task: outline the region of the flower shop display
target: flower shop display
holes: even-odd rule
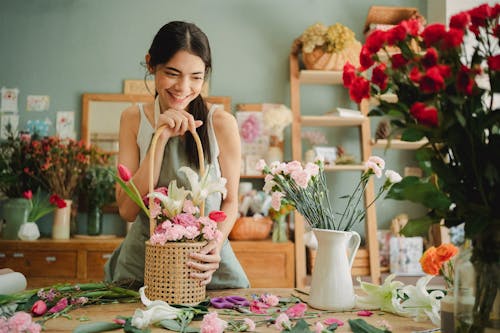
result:
[[[265,155],[265,160],[269,163],[276,161],[283,161],[283,140],[284,130],[292,121],[292,114],[289,108],[282,104],[263,104],[262,108],[264,128],[270,137],[269,146]]]
[[[354,64],[359,64],[359,54],[361,47],[361,43],[355,39],[355,35],[353,31],[340,23],[336,23],[327,27],[321,23],[317,23],[307,28],[297,40],[296,42],[298,49],[302,51],[302,59],[306,68],[316,70],[334,70],[338,71],[342,70],[344,64],[348,61]]]
[[[188,167],[182,167],[178,170],[185,174],[190,184],[190,189],[178,188],[176,180],[169,182],[168,189],[162,188],[154,190],[153,185],[153,178],[154,154],[151,154],[148,201],[146,206],[139,192],[133,183],[130,171],[122,165],[118,165],[118,175],[117,180],[120,185],[131,198],[144,212],[149,217],[150,229],[150,238],[146,243],[146,251],[144,281],[147,297],[174,303],[197,304],[205,298],[205,286],[200,284],[198,280],[191,278],[190,273],[197,270],[187,266],[187,262],[194,260],[189,257],[190,253],[199,251],[209,240],[221,241],[222,235],[216,224],[225,220],[226,216],[223,211],[213,211],[205,215],[204,207],[206,198],[213,193],[220,193],[224,198],[227,191],[225,187],[226,179],[221,177],[212,181],[209,177],[209,169],[205,170],[203,151],[197,132],[191,131],[197,145],[198,151],[200,176],[192,169]],[[160,127],[156,132],[151,144],[151,151],[155,151],[156,142],[164,127]]]
[[[67,204],[55,194],[49,197],[50,199],[46,196],[42,194],[40,189],[38,189],[33,197],[31,189],[23,193],[24,197],[28,202],[28,214],[27,221],[21,225],[17,236],[22,240],[35,240],[40,237],[40,233],[36,221],[53,211],[56,208],[62,208]]]
[[[342,310],[353,308],[355,299],[350,269],[360,242],[360,235],[351,230],[352,226],[364,219],[367,209],[386,191],[394,184],[402,179],[395,171],[386,170],[386,180],[373,201],[366,204],[363,210],[358,208],[371,175],[381,176],[386,164],[384,160],[376,156],[371,156],[365,164],[366,168],[352,195],[346,195],[346,207],[337,220],[335,214],[332,210],[325,178],[323,161],[319,159],[313,163],[307,163],[304,167],[297,161],[286,163],[275,162],[269,166],[262,160],[257,167],[265,176],[264,191],[272,193],[272,208],[279,210],[282,198],[289,200],[306,220],[318,239],[318,251],[312,277],[310,297],[310,305],[316,308]],[[331,289],[332,284],[337,287]],[[349,249],[349,258],[347,254]]]
[[[431,24],[424,28],[415,20],[403,21],[397,26],[385,32],[376,30],[368,36],[360,54],[360,68],[349,64],[344,67],[344,83],[350,90],[351,98],[359,103],[364,98],[374,98],[379,103],[369,115],[390,116],[393,134],[401,132],[401,139],[407,141],[417,141],[425,137],[429,142],[417,152],[417,157],[425,174],[424,178],[409,177],[393,188],[390,198],[419,202],[430,209],[427,215],[409,222],[404,231],[407,235],[426,232],[430,225],[444,219],[446,227],[450,227],[465,223],[465,235],[473,241],[471,261],[476,272],[475,302],[468,320],[462,322],[462,331],[481,332],[490,324],[490,315],[494,303],[498,301],[498,287],[500,216],[497,207],[500,197],[498,171],[500,167],[499,151],[500,147],[500,123],[498,115],[498,102],[493,94],[500,92],[499,76],[500,60],[498,41],[499,34],[498,21],[500,6],[484,4],[450,17],[449,30],[443,24]],[[384,63],[379,55],[392,45],[400,48],[401,53],[387,54],[389,61]],[[389,102],[383,99],[385,93],[397,94],[397,101]],[[417,42],[422,51],[417,53],[407,46],[413,41]]]

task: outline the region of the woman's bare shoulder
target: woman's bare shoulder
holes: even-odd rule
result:
[[[233,114],[224,110],[223,107],[218,107],[213,114],[213,125],[216,133],[220,133],[224,135],[232,135],[236,132],[238,132],[238,128],[236,120]]]

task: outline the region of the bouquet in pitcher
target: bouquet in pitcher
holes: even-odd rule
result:
[[[209,167],[201,177],[192,169],[188,167],[182,167],[178,170],[185,174],[190,184],[190,189],[177,186],[177,180],[172,180],[167,187],[160,187],[142,197],[132,180],[130,171],[124,166],[120,164],[118,168],[118,182],[132,200],[138,205],[155,224],[154,232],[150,236],[151,244],[165,245],[166,242],[195,242],[215,240],[221,242],[222,234],[217,227],[217,222],[223,222],[226,218],[226,214],[222,211],[212,211],[205,217],[203,211],[204,203],[207,197],[214,193],[219,193],[225,198],[227,191],[225,186],[226,178],[209,179]]]

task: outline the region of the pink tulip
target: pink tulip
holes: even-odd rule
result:
[[[128,182],[132,177],[132,175],[130,171],[127,167],[122,164],[119,164],[118,166],[118,170],[120,178],[125,182]]]
[[[29,199],[27,200],[31,200],[33,195],[31,190],[27,190],[29,191],[25,191],[23,194],[24,198]]]
[[[223,222],[226,218],[227,216],[225,212],[223,211],[213,211],[209,213],[209,218],[212,220],[216,222]]]
[[[47,311],[50,313],[55,313],[59,312],[63,310],[68,306],[68,302],[67,298],[63,298],[56,302],[58,303]]]
[[[40,316],[44,314],[47,310],[47,304],[42,300],[37,300],[33,305],[31,309],[31,312],[36,316]]]
[[[372,312],[368,310],[360,310],[362,311],[358,311],[357,314],[359,316],[369,317],[369,316],[373,315],[373,312]]]

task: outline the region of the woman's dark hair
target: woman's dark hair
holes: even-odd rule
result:
[[[207,79],[212,67],[211,60],[211,53],[208,39],[204,32],[194,24],[180,21],[173,21],[166,24],[158,31],[153,40],[149,50],[150,60],[148,64],[150,68],[154,68],[160,64],[164,64],[170,60],[178,51],[186,51],[201,58],[205,65],[205,80]],[[208,137],[207,120],[208,110],[205,102],[200,94],[188,105],[188,112],[192,114],[195,120],[200,120],[204,122],[197,130],[199,136],[203,147],[205,158],[209,164],[211,161],[211,155]],[[186,153],[190,164],[195,165],[199,164],[198,159],[197,148],[191,133],[186,133]]]

